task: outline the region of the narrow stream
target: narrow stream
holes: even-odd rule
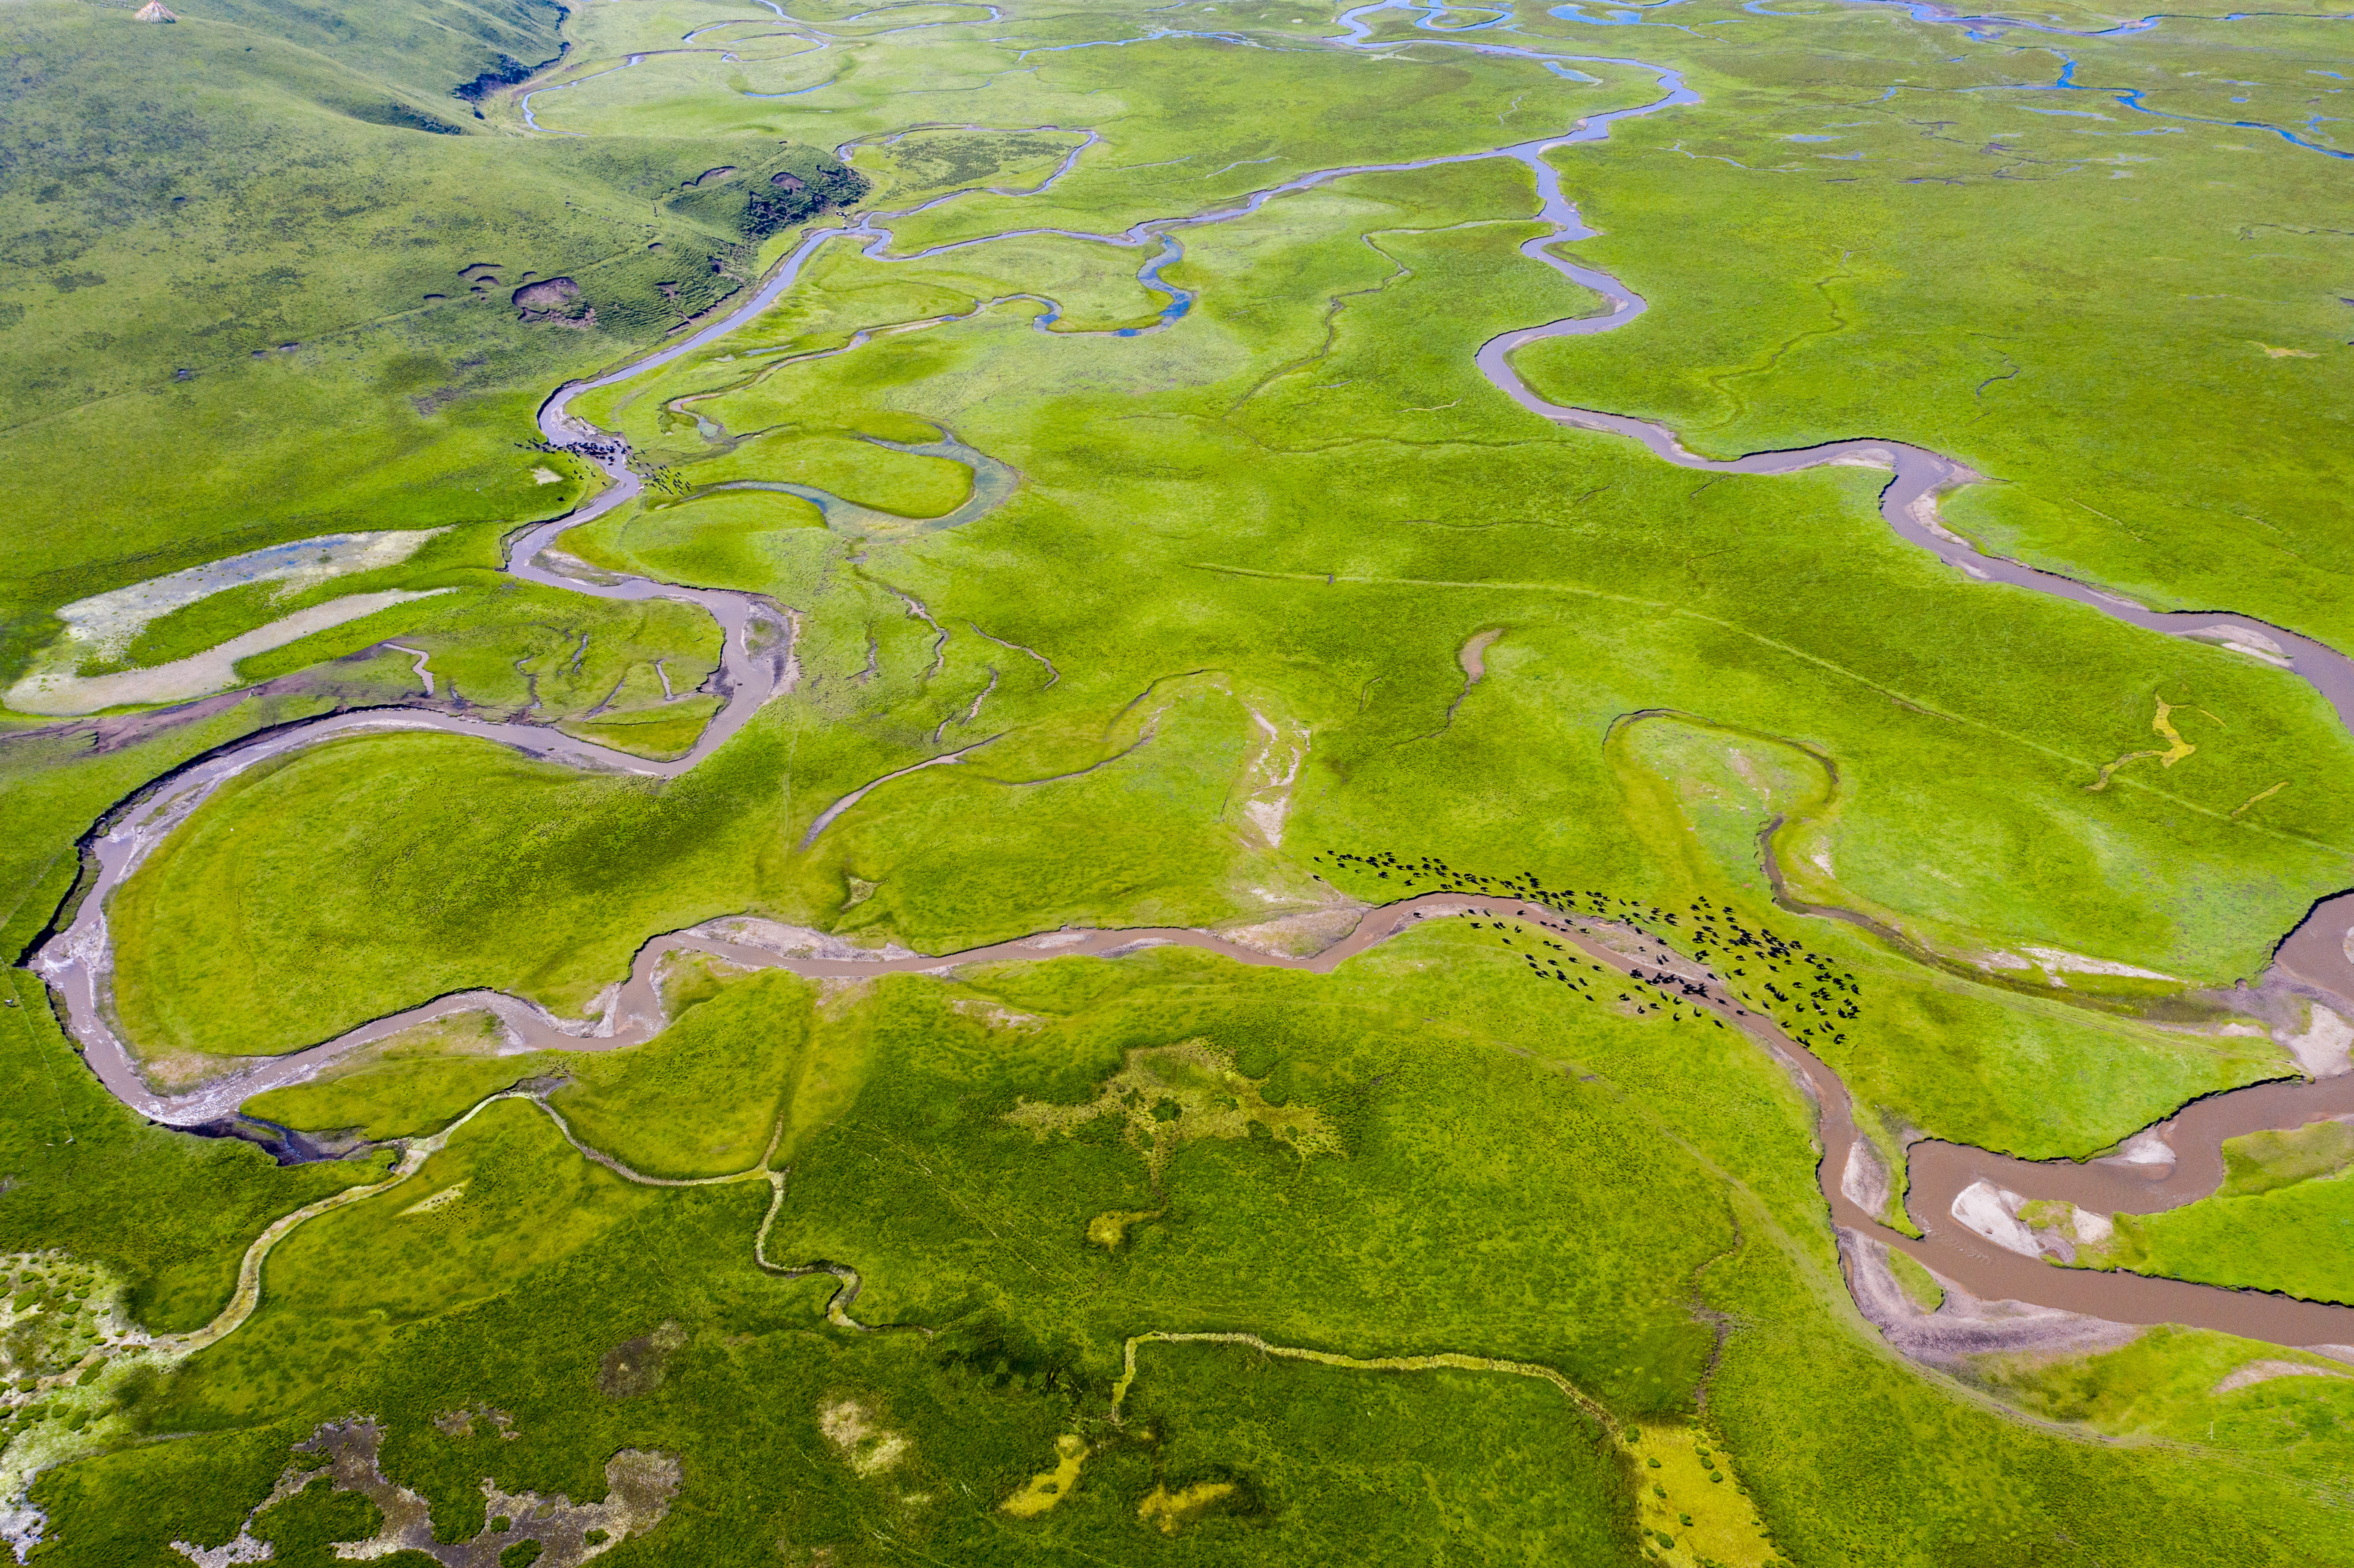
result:
[[[1616,122],[1701,101],[1673,70],[1627,58],[1566,56],[1484,41],[1423,37],[1413,43],[1560,63],[1607,63],[1651,72],[1661,96],[1638,106],[1596,114],[1563,133],[1484,151],[1305,173],[1204,215],[1150,220],[1114,236],[1022,229],[892,257],[886,212],[814,228],[747,299],[719,320],[600,376],[559,387],[538,413],[543,436],[599,464],[610,483],[572,514],[527,530],[514,542],[506,569],[526,581],[616,599],[672,599],[702,606],[723,628],[722,709],[686,757],[652,763],[540,727],[393,708],[334,715],[257,736],[184,769],[111,817],[90,841],[98,872],[72,920],[30,959],[61,1001],[68,1029],[107,1088],[140,1114],[175,1127],[216,1120],[261,1091],[306,1080],[338,1056],[419,1023],[472,1010],[495,1013],[520,1049],[607,1050],[642,1043],[667,1023],[656,980],[663,959],[684,951],[818,978],[947,972],[967,963],[1127,953],[1170,943],[1217,953],[1237,962],[1324,972],[1426,918],[1471,910],[1545,925],[1595,960],[1630,976],[1662,965],[1619,952],[1601,922],[1532,903],[1433,894],[1370,911],[1350,937],[1310,959],[1280,958],[1199,930],[1054,931],[946,956],[860,954],[819,937],[782,943],[759,921],[720,921],[650,940],[599,1019],[567,1024],[522,999],[487,991],[459,992],[374,1022],[311,1049],[258,1062],[186,1095],[155,1094],[111,1023],[111,948],[105,916],[112,893],[217,788],[263,759],[330,740],[396,730],[469,735],[573,767],[677,778],[713,753],[793,679],[793,614],[760,596],[571,571],[552,547],[562,534],[637,499],[643,489],[622,442],[569,411],[575,397],[669,365],[758,320],[827,243],[851,238],[875,260],[915,260],[1020,234],[1050,233],[1153,252],[1139,274],[1149,286],[1179,253],[1177,231],[1247,216],[1278,196],[1349,176],[1511,158],[1531,169],[1549,230],[1521,251],[1604,298],[1603,312],[1500,334],[1477,351],[1479,369],[1523,408],[1564,425],[1637,440],[1667,462],[1714,471],[1783,473],[1829,464],[1865,464],[1893,471],[1880,510],[1899,535],[1977,578],[2066,599],[2140,628],[2223,643],[2291,671],[2319,691],[2354,729],[2354,662],[2308,640],[2242,616],[2152,611],[2084,584],[1980,553],[1938,522],[1935,496],[1979,477],[1954,460],[1901,442],[1861,437],[1721,461],[1692,455],[1664,425],[1548,402],[1531,390],[1510,364],[1514,351],[1547,338],[1606,333],[1640,315],[1647,302],[1609,275],[1553,257],[1548,246],[1590,237],[1545,154],[1606,137]],[[2200,1197],[2221,1179],[2217,1139],[2354,1107],[2354,1078],[2264,1086],[2203,1100],[2164,1124],[2179,1157],[2171,1171],[2144,1177],[2111,1162],[2034,1164],[1944,1143],[1921,1145],[1913,1161],[1913,1209],[1929,1234],[1921,1241],[1893,1233],[1840,1189],[1858,1141],[1844,1083],[1774,1023],[1737,1004],[1712,974],[1681,958],[1670,969],[1704,993],[1695,1001],[1754,1039],[1797,1075],[1819,1110],[1820,1185],[1836,1226],[1905,1251],[1981,1299],[2031,1302],[2126,1323],[2179,1322],[2291,1345],[2354,1345],[2354,1309],[2131,1275],[2068,1270],[1989,1246],[1949,1215],[1952,1200],[1978,1179],[2097,1209],[2145,1212]],[[2285,970],[2354,1002],[2354,955],[2347,948],[2352,894],[2322,904],[2280,949]],[[1407,0],[1383,0],[1341,14],[1337,46],[1377,49],[1367,16],[1426,9]],[[1089,141],[1030,193],[1045,191],[1076,167]]]

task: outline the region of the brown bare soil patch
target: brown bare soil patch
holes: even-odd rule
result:
[[[579,286],[570,277],[556,277],[527,283],[513,291],[511,302],[520,309],[522,321],[585,328],[595,322],[594,309],[583,299]]]
[[[601,1360],[599,1376],[599,1391],[613,1399],[628,1398],[652,1392],[663,1382],[668,1358],[685,1343],[686,1334],[676,1321],[666,1321],[650,1334],[631,1339],[607,1353]]]

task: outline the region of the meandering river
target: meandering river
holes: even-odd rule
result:
[[[1926,1236],[1900,1236],[1845,1190],[1851,1160],[1861,1160],[1847,1089],[1836,1074],[1776,1024],[1736,1002],[1718,978],[1686,958],[1667,966],[1626,953],[1633,934],[1542,904],[1433,894],[1369,911],[1351,936],[1310,958],[1284,957],[1200,930],[1055,931],[949,955],[874,955],[752,921],[719,922],[652,939],[597,1020],[567,1022],[518,998],[481,991],[436,999],[302,1052],[253,1064],[187,1094],[157,1094],[111,1023],[110,897],[216,789],[255,764],[302,747],[376,732],[428,730],[471,736],[568,766],[674,778],[700,764],[794,679],[795,616],[763,597],[593,572],[552,549],[562,535],[637,499],[642,487],[622,442],[571,411],[576,398],[673,364],[759,319],[825,246],[849,239],[877,261],[913,260],[1022,233],[1057,233],[1147,252],[1139,276],[1173,300],[1160,326],[1174,325],[1192,298],[1158,279],[1190,228],[1237,219],[1284,196],[1352,175],[1511,158],[1531,170],[1547,229],[1522,252],[1602,297],[1602,312],[1504,333],[1476,351],[1479,369],[1522,408],[1562,425],[1638,440],[1666,462],[1714,471],[1779,474],[1827,464],[1869,464],[1891,471],[1880,512],[1899,535],[1981,581],[2052,595],[2151,631],[2221,642],[2292,672],[2322,694],[2354,729],[2354,662],[2306,639],[2240,615],[2155,612],[2096,588],[1981,553],[1938,521],[1937,495],[1979,478],[1953,459],[1903,442],[1864,436],[1718,461],[1691,454],[1664,425],[1546,401],[1512,367],[1514,352],[1547,338],[1606,333],[1641,314],[1648,303],[1608,274],[1560,259],[1549,248],[1589,236],[1547,154],[1607,135],[1614,122],[1701,101],[1673,70],[1632,59],[1564,55],[1483,40],[1425,36],[1416,44],[1522,58],[1545,67],[1599,62],[1650,72],[1660,91],[1650,102],[1592,116],[1555,135],[1464,154],[1303,173],[1210,212],[1146,221],[1119,234],[1022,229],[894,257],[888,225],[905,213],[874,213],[813,228],[757,289],[719,320],[605,375],[558,388],[538,413],[542,435],[598,464],[610,482],[577,510],[516,537],[505,569],[527,581],[609,599],[673,599],[702,606],[723,628],[722,707],[691,752],[672,762],[651,762],[537,726],[398,708],[337,714],[252,736],[178,772],[111,815],[90,840],[97,870],[72,918],[33,955],[95,1074],[127,1106],[160,1122],[186,1127],[217,1120],[263,1090],[305,1080],[339,1056],[421,1022],[471,1010],[495,1013],[518,1046],[602,1051],[642,1042],[666,1025],[657,974],[666,958],[688,952],[819,978],[948,972],[967,964],[1123,954],[1174,943],[1251,963],[1327,972],[1427,918],[1468,911],[1543,925],[1594,960],[1628,975],[1671,972],[1702,993],[1685,999],[1744,1032],[1788,1067],[1818,1107],[1821,1190],[1835,1225],[1906,1252],[1982,1300],[2020,1300],[2126,1323],[2179,1322],[2295,1346],[2354,1345],[2354,1309],[2125,1274],[2069,1270],[1988,1245],[1952,1215],[1956,1199],[1978,1181],[2099,1211],[2149,1211],[2202,1196],[2221,1180],[2220,1139],[2354,1109],[2354,1077],[2257,1086],[2200,1102],[2167,1125],[2173,1166],[2034,1164],[1948,1144],[1917,1145],[1911,1162],[1911,1211]],[[2354,959],[2346,948],[2354,895],[2323,904],[2280,951],[2284,971],[2354,1006]],[[1375,49],[1371,16],[1426,7],[1384,0],[1343,13],[1333,46]],[[1050,189],[1097,143],[1090,138],[1033,191]],[[996,503],[1012,484],[991,480],[985,506],[960,509],[956,522]]]

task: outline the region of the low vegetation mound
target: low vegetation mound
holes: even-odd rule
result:
[[[1067,1135],[1101,1118],[1119,1122],[1126,1141],[1142,1155],[1156,1182],[1179,1148],[1194,1139],[1273,1138],[1301,1155],[1340,1152],[1341,1143],[1320,1112],[1311,1107],[1273,1105],[1261,1092],[1265,1080],[1247,1077],[1235,1068],[1233,1054],[1201,1038],[1169,1045],[1132,1049],[1120,1071],[1107,1079],[1097,1099],[1076,1107],[1023,1100],[1006,1119],[1033,1130],[1041,1140],[1057,1133]]]

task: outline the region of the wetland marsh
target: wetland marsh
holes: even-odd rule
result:
[[[199,486],[160,548],[46,535],[17,585],[5,782],[20,811],[7,1065],[27,1094],[0,1227],[27,1257],[85,1259],[143,1322],[5,1397],[7,1535],[48,1560],[211,1562],[396,1541],[447,1560],[885,1562],[1087,1553],[1289,1561],[2338,1561],[2354,1254],[2284,1263],[2335,1212],[2354,950],[2333,952],[2354,830],[2354,670],[2328,588],[2346,549],[2312,504],[2343,345],[2296,289],[2335,275],[2309,212],[2341,179],[2326,107],[2283,131],[2296,90],[2234,77],[2260,112],[2207,114],[2216,66],[2328,80],[2331,12],[2205,19],[1679,5],[1678,16],[1411,5],[1162,11],[948,5],[746,21],[687,0],[632,0],[538,22],[565,45],[467,90],[473,123],[439,132],[381,31],[242,71],[361,140],[443,135],[453,160],[572,158],[657,215],[597,217],[636,270],[465,257],[472,341],[377,317],[287,428],[412,455],[331,493],[290,468],[222,507]],[[2291,291],[2184,310],[2181,407],[2095,432],[2068,344],[2112,327],[2086,268],[2220,185],[2212,225],[2098,288],[2147,300],[2245,275],[2260,232]],[[2055,31],[2128,112],[2182,122],[2162,152],[2024,154],[2002,98]],[[391,352],[507,378],[457,417],[334,390]],[[2253,405],[2264,430],[2157,498],[2182,430]],[[197,48],[314,47],[265,5],[186,23]],[[203,1234],[164,1265],[127,1192],[171,1193]],[[1989,203],[2010,216],[1934,267],[1914,243]],[[38,0],[48,48],[86,48],[111,15]],[[2084,311],[2050,331],[2008,313],[2027,279]],[[82,1138],[99,1128],[111,1184],[71,1196]],[[1882,1462],[1897,1430],[1936,1436],[1911,1470]]]

